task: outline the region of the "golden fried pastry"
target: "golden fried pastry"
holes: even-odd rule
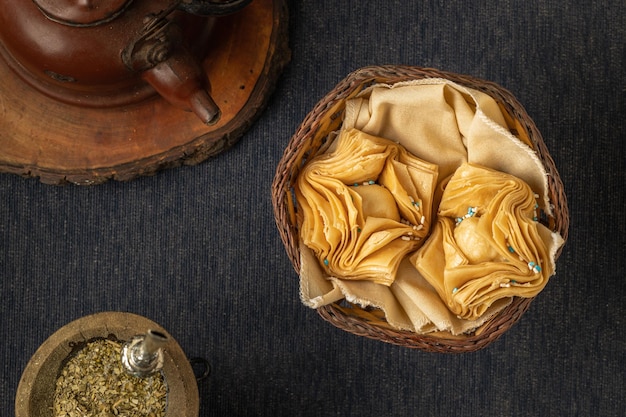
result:
[[[313,251],[330,276],[353,280],[364,280],[386,285],[393,282],[398,265],[404,256],[420,247],[428,232],[431,220],[433,191],[437,180],[437,166],[417,159],[396,143],[352,129],[340,133],[332,150],[315,158],[304,167],[298,178],[295,189],[297,200],[301,207],[302,217],[300,235],[303,242]]]
[[[412,258],[413,263],[422,275],[435,289],[453,313],[464,319],[474,319],[481,316],[496,300],[512,296],[533,297],[543,289],[554,270],[549,247],[551,241],[544,238],[551,234],[543,225],[537,222],[538,197],[525,182],[511,175],[480,166],[465,163],[459,167],[445,188],[439,208],[438,219],[427,242]]]
[[[423,79],[392,84],[376,84],[366,88],[353,98],[346,100],[341,129],[328,135],[335,139],[325,153],[319,154],[303,167],[295,186],[300,244],[300,293],[303,303],[315,309],[344,299],[353,304],[382,310],[389,325],[395,328],[423,333],[443,331],[456,335],[472,332],[508,305],[513,296],[532,297],[540,291],[554,272],[556,254],[563,243],[562,237],[534,220],[538,211],[553,214],[548,194],[548,174],[537,154],[526,140],[513,134],[500,105],[486,93],[442,79]]]

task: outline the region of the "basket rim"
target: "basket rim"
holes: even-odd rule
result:
[[[291,195],[294,180],[307,157],[314,155],[333,128],[341,125],[342,114],[345,101],[369,86],[377,83],[394,84],[398,82],[430,78],[445,79],[486,93],[496,100],[515,119],[521,124],[548,174],[548,192],[554,215],[548,217],[547,225],[551,230],[559,232],[565,244],[568,236],[569,224],[569,211],[562,181],[541,134],[523,106],[510,91],[494,82],[472,76],[424,67],[404,65],[381,65],[362,67],[350,73],[322,98],[306,116],[290,140],[277,166],[272,186],[272,202],[276,224],[285,249],[295,271],[299,274],[300,264],[298,243],[299,238],[295,217],[295,198]],[[534,299],[514,297],[512,303],[480,328],[480,332],[462,337],[444,337],[389,329],[347,314],[337,303],[318,308],[317,312],[325,320],[337,327],[354,334],[401,346],[435,352],[456,353],[468,352],[481,349],[492,343],[518,321]],[[564,244],[556,254],[555,260],[560,256]]]

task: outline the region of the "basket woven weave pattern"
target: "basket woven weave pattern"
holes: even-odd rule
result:
[[[300,272],[299,237],[297,227],[297,208],[293,191],[293,186],[302,166],[323,149],[329,133],[340,128],[345,101],[355,96],[372,84],[381,83],[393,84],[399,82],[427,78],[444,78],[461,85],[481,91],[491,96],[515,119],[521,124],[545,168],[548,175],[548,194],[553,207],[553,216],[542,216],[542,220],[550,229],[559,233],[566,242],[569,225],[569,214],[564,189],[555,165],[539,131],[523,107],[511,93],[494,83],[467,76],[431,69],[409,66],[376,66],[362,68],[350,74],[322,99],[307,116],[291,139],[277,167],[272,189],[272,198],[276,223],[288,256],[296,272]],[[510,305],[471,335],[462,338],[436,334],[423,335],[393,329],[378,319],[371,319],[372,315],[361,314],[358,306],[333,304],[317,309],[320,316],[337,327],[354,334],[402,346],[436,352],[457,353],[473,351],[486,347],[516,323],[529,306],[533,299],[516,297]]]

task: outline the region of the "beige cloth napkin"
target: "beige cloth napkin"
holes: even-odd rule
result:
[[[424,79],[390,85],[375,85],[361,93],[358,98],[347,101],[342,129],[356,128],[366,133],[395,141],[402,145],[412,154],[419,158],[438,165],[440,181],[446,180],[463,162],[470,162],[514,175],[528,183],[542,197],[541,206],[546,212],[551,214],[547,193],[547,175],[541,161],[533,150],[510,132],[500,107],[495,100],[485,93],[456,84],[444,79]]]
[[[352,275],[348,269],[359,262],[345,262],[347,254],[342,252],[346,243],[354,245],[356,215],[346,208],[351,205],[362,211],[350,201],[369,198],[349,190],[351,182],[320,170],[320,166],[307,171],[306,180],[297,187],[306,188],[311,179],[329,203],[316,202],[313,210],[296,191],[298,201],[303,208],[301,254],[301,298],[306,305],[315,308],[346,298],[350,302],[382,309],[389,324],[397,328],[420,332],[445,331],[455,334],[471,332],[507,305],[511,295],[532,296],[522,285],[500,286],[509,283],[501,279],[495,284],[500,296],[471,304],[472,298],[461,284],[452,284],[446,266],[450,261],[442,247],[443,223],[452,221],[451,231],[455,224],[447,212],[437,218],[437,208],[450,178],[461,167],[486,167],[519,178],[529,186],[543,210],[550,212],[547,190],[546,172],[535,152],[511,133],[498,104],[486,94],[440,79],[429,79],[391,85],[376,85],[366,90],[356,98],[347,101],[344,122],[333,147],[320,160],[330,160],[330,166],[338,171],[347,170],[352,176],[362,168],[346,155],[362,157],[358,145],[364,137],[376,144],[385,143],[385,139],[399,143],[421,167],[436,165],[432,195],[433,213],[422,212],[429,220],[421,230],[423,240],[403,240],[397,236],[408,236],[409,228],[415,231],[415,223],[404,224],[392,213],[392,223],[379,221],[375,232],[397,233],[394,242],[403,242],[400,256],[389,256],[386,268],[383,255],[377,257],[373,245],[367,253],[384,272],[376,278],[362,279],[365,273]],[[537,234],[546,248],[540,255],[542,268],[540,285],[534,285],[533,289],[540,290],[554,270],[554,255],[562,243],[559,236],[544,228]],[[330,204],[338,212],[345,209],[348,214],[345,219],[332,225],[324,220],[312,220],[311,213],[325,204]],[[322,241],[324,232],[331,242],[344,242],[332,248],[318,246],[312,241]],[[369,157],[383,161],[395,160],[388,155],[375,157],[379,150],[369,146]],[[383,245],[390,251],[397,251],[392,238]],[[391,201],[377,194],[372,201]],[[439,251],[439,257],[430,256],[429,252]],[[333,265],[342,264],[345,268],[334,269]],[[339,238],[347,224],[351,227]],[[456,202],[461,207],[472,203]],[[351,138],[342,144],[342,136]],[[402,150],[394,149],[395,155],[401,154]],[[473,224],[473,218],[462,227]],[[465,240],[474,233],[466,233]],[[318,222],[313,226],[306,222]]]

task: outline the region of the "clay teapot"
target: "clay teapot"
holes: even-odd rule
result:
[[[220,42],[210,33],[216,16],[235,12],[247,5],[251,0],[235,0],[228,2],[218,2],[203,0],[0,0],[0,52],[11,69],[30,85],[42,93],[62,102],[86,107],[107,108],[132,104],[159,94],[170,103],[180,108],[192,111],[206,124],[213,124],[220,118],[220,111],[210,94],[210,86],[200,59],[213,42]]]

